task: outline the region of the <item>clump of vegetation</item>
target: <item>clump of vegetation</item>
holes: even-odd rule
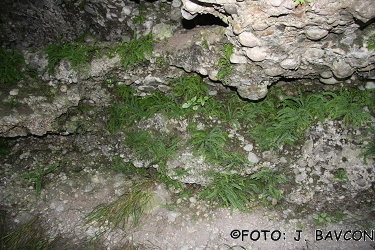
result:
[[[198,76],[183,76],[170,82],[171,87],[171,94],[166,96],[157,92],[152,93],[145,97],[139,97],[131,87],[123,85],[116,86],[119,100],[110,110],[109,129],[114,131],[118,129],[124,130],[127,137],[125,144],[134,150],[134,158],[145,162],[146,172],[140,173],[144,178],[149,178],[184,191],[184,185],[167,174],[167,160],[173,158],[181,144],[181,140],[174,135],[155,132],[138,131],[135,125],[137,121],[149,118],[157,112],[162,114],[168,118],[172,117],[179,118],[185,117],[189,120],[193,118],[216,120],[221,122],[198,130],[196,125],[191,124],[186,128],[191,137],[185,142],[197,156],[203,156],[206,162],[220,166],[225,171],[212,174],[212,182],[207,185],[199,195],[200,198],[214,201],[223,206],[245,211],[252,200],[259,199],[266,205],[275,204],[282,198],[282,191],[276,186],[286,181],[285,176],[265,167],[255,174],[244,176],[234,171],[243,169],[244,165],[252,165],[238,150],[233,152],[226,144],[228,137],[226,128],[246,129],[261,149],[274,149],[286,145],[294,145],[296,141],[302,138],[307,130],[313,125],[328,119],[335,120],[343,120],[346,125],[359,126],[367,124],[371,118],[368,113],[363,107],[374,108],[370,105],[374,100],[374,92],[370,90],[364,91],[348,89],[341,89],[339,93],[325,92],[320,94],[304,93],[299,88],[297,96],[283,96],[281,90],[272,88],[264,100],[256,102],[244,101],[237,95],[224,95],[219,98],[208,95],[208,88]],[[131,161],[124,164],[119,158],[116,167],[126,174],[134,171],[138,173]],[[345,180],[345,171],[339,169],[335,174],[336,179]],[[188,172],[182,169],[175,173],[174,177],[184,175]]]
[[[125,85],[117,85],[116,87],[119,100],[118,102],[112,105],[109,109],[109,118],[107,123],[107,127],[110,132],[115,132],[121,129],[125,126],[130,126],[140,120],[149,118],[153,115],[158,112],[162,113],[168,117],[179,117],[181,114],[181,109],[171,99],[164,95],[158,92],[148,96],[144,97],[140,97],[136,95],[136,91],[129,86]]]
[[[74,43],[70,43],[62,40],[57,42],[57,44],[49,44],[45,49],[46,55],[47,53],[48,64],[46,68],[49,74],[53,74],[55,67],[60,61],[64,60],[68,61],[73,69],[75,69],[84,66],[88,61],[88,60],[92,58],[95,53],[97,53],[97,49],[94,45],[90,46],[86,45],[81,42]]]
[[[134,66],[144,61],[145,61],[145,54],[152,56],[152,50],[153,40],[151,32],[150,34],[137,38],[135,33],[133,39],[129,41],[121,41],[123,42],[112,50],[119,55],[121,63],[125,70],[129,64],[134,68]]]
[[[360,126],[366,123],[371,120],[371,115],[362,108],[366,106],[374,111],[374,107],[372,102],[375,98],[375,91],[363,91],[355,89],[346,89],[342,88],[339,94],[328,92],[324,93],[325,96],[331,97],[323,107],[327,115],[327,118],[331,120],[342,119],[346,125],[352,124],[355,126]],[[371,97],[368,96],[371,95]]]
[[[45,233],[45,231],[41,225],[41,220],[37,215],[22,225],[21,225],[12,231],[1,238],[1,243],[2,249],[17,250],[42,249],[46,250],[50,249],[54,249],[53,244],[54,242],[49,240]]]
[[[346,125],[360,126],[366,124],[371,120],[371,115],[362,108],[366,106],[372,109],[372,103],[374,96],[374,91],[369,90],[365,91],[350,89],[341,89],[339,94],[331,92],[325,92],[321,94],[308,94],[305,97],[299,89],[299,97],[286,96],[282,101],[277,101],[276,96],[269,95],[271,100],[265,103],[261,102],[253,106],[258,117],[262,118],[261,122],[253,124],[253,129],[248,133],[252,138],[259,143],[260,149],[275,149],[285,144],[292,145],[301,138],[306,130],[318,121],[322,122],[326,119],[335,120],[339,119],[344,121]]]
[[[198,155],[203,155],[208,161],[212,162],[220,158],[224,152],[223,148],[226,142],[227,134],[223,132],[220,126],[216,126],[212,129],[200,130],[195,130],[192,134],[189,142],[192,146],[193,151]]]
[[[314,214],[313,217],[314,223],[319,226],[325,225],[327,223],[331,223],[332,221],[330,217],[329,217],[327,213],[324,212],[319,214]]]
[[[217,75],[217,79],[220,80],[224,79],[226,76],[231,74],[232,70],[232,66],[230,60],[230,56],[232,55],[233,51],[233,45],[231,44],[225,44],[223,47],[224,57],[220,58],[218,62],[219,71]]]
[[[166,165],[166,161],[171,158],[176,154],[178,148],[179,138],[167,135],[166,134],[156,135],[147,131],[141,130],[143,131],[131,132],[126,132],[127,137],[125,141],[126,145],[133,148],[137,158],[143,160],[150,161],[149,166],[154,165],[152,164]]]
[[[365,144],[360,155],[360,157],[363,157],[365,163],[367,164],[367,160],[375,158],[375,127],[369,127],[368,130],[369,138],[365,140],[368,143],[366,144]]]
[[[47,176],[50,173],[55,170],[58,166],[59,165],[53,165],[48,168],[49,169],[43,170],[39,165],[36,166],[36,172],[34,173],[30,173],[24,174],[21,176],[25,179],[29,179],[30,180],[34,183],[36,192],[36,196],[39,196],[40,193],[42,188],[44,188],[49,182]]]
[[[18,53],[13,49],[12,50],[8,50],[4,47],[0,47],[0,84],[8,83],[10,84],[14,84],[26,78],[24,71],[26,67],[26,64],[24,58],[22,54]]]
[[[196,75],[188,76],[189,75],[184,75],[170,82],[172,86],[171,90],[173,99],[177,99],[181,98],[183,103],[187,102],[193,98],[202,98],[208,95],[208,90],[207,86],[203,83],[200,77]]]
[[[135,154],[136,159],[144,160],[144,161],[148,162],[146,169],[154,165],[157,165],[157,171],[152,170],[148,172],[149,176],[162,183],[166,184],[167,187],[173,186],[181,189],[183,188],[182,184],[178,181],[171,179],[167,174],[167,161],[175,156],[179,147],[180,138],[169,135],[164,134],[156,135],[147,131],[140,131],[136,132],[128,132],[126,141],[125,139],[125,144],[133,149]]]
[[[147,175],[147,170],[144,168],[139,168],[135,167],[131,161],[129,162],[124,162],[120,157],[116,156],[114,158],[114,164],[112,165],[112,169],[113,169],[124,174],[128,176],[132,176],[136,174],[141,176],[146,177]]]
[[[303,5],[305,2],[305,0],[294,0],[294,1],[296,7],[300,5]],[[312,3],[313,0],[306,0],[309,4]]]
[[[242,177],[238,174],[231,174],[215,173],[211,182],[199,193],[198,198],[216,202],[220,206],[231,208],[231,212],[233,209],[237,209],[241,211],[249,211],[249,206],[251,206],[251,197],[255,198],[253,192],[255,188],[257,191],[256,183],[250,182],[250,179]]]
[[[285,182],[286,178],[283,174],[279,174],[267,168],[262,168],[260,171],[249,176],[242,176],[237,173],[233,174],[227,173],[214,173],[212,182],[211,182],[200,192],[198,197],[204,199],[216,202],[219,206],[230,207],[231,210],[236,209],[243,211],[249,211],[249,206],[251,206],[251,201],[255,199],[256,196],[260,196],[262,201],[267,205],[269,204],[268,197],[272,199],[278,200],[282,198],[281,192],[275,185]]]
[[[344,169],[340,168],[341,169],[337,169],[336,174],[335,172],[334,179],[336,179],[342,181],[349,180],[347,174],[346,176],[346,171]]]
[[[116,200],[108,204],[103,204],[96,207],[86,216],[86,224],[97,223],[97,227],[102,227],[119,228],[125,231],[130,228],[135,227],[140,224],[140,220],[146,209],[149,203],[152,196],[151,189],[152,182],[150,180],[146,180],[140,182],[136,184],[130,189],[123,194]]]
[[[374,50],[375,48],[375,34],[373,34],[369,39],[367,42],[367,46],[368,50]]]

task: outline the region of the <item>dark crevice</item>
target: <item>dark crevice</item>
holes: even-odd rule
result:
[[[229,26],[220,19],[220,18],[215,16],[211,14],[199,14],[194,18],[190,20],[183,19],[182,22],[182,24],[183,28],[188,29],[192,29],[198,26],[211,26],[216,25],[226,27],[228,27]]]
[[[361,27],[359,27],[360,30],[364,30],[366,28],[370,25],[374,23],[375,23],[375,18],[374,18],[370,19],[370,20],[366,22],[362,22],[362,21],[358,19],[354,19],[354,22]]]

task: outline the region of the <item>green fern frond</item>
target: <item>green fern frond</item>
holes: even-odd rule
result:
[[[201,97],[208,96],[208,89],[205,83],[202,81],[200,77],[196,75],[190,76],[184,75],[174,80],[170,83],[172,86],[172,95],[174,98],[183,97],[183,102],[187,102],[189,100],[195,97],[197,98]]]
[[[18,82],[18,81],[26,79],[26,77],[23,71],[26,67],[26,64],[23,56],[15,51],[14,49],[10,51],[6,51],[5,47],[0,47],[0,84],[8,83],[13,84]]]
[[[215,161],[215,159],[219,158],[223,152],[223,148],[225,144],[227,136],[221,129],[221,126],[215,126],[213,129],[209,130],[208,129],[204,130],[197,130],[192,133],[191,137],[188,142],[191,143],[193,150],[196,154],[205,156],[206,159],[210,161]]]
[[[144,36],[137,38],[135,33],[133,40],[127,41],[122,41],[121,45],[119,45],[114,48],[114,52],[118,54],[120,58],[120,62],[126,70],[129,64],[134,68],[134,66],[144,61],[145,59],[145,54],[152,56],[152,50],[153,40],[151,32],[149,35]]]

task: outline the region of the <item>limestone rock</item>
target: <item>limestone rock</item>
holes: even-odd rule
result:
[[[256,47],[252,48],[246,49],[246,54],[249,59],[255,62],[259,62],[265,60],[268,54],[266,51],[266,49],[262,47]]]
[[[292,69],[297,69],[299,65],[299,60],[295,58],[290,58],[286,59],[281,62],[280,61],[280,65],[283,69],[294,70]]]
[[[338,78],[342,79],[346,78],[350,76],[354,73],[354,69],[347,63],[343,60],[342,59],[334,62],[333,61],[332,70],[333,74]]]
[[[247,159],[249,159],[247,160],[255,164],[259,162],[259,158],[252,152],[249,152],[248,155]]]
[[[239,41],[243,46],[250,47],[254,47],[260,44],[260,43],[259,39],[250,32],[243,32],[238,36],[239,40]]]
[[[175,26],[170,25],[162,23],[155,25],[152,29],[152,33],[154,38],[161,40],[172,37],[173,33],[176,28]]]
[[[233,53],[230,58],[230,62],[236,64],[243,63],[247,63],[247,58],[245,56],[239,55],[235,53]]]
[[[329,32],[326,30],[318,28],[311,28],[306,31],[306,37],[311,40],[319,40],[327,36]]]

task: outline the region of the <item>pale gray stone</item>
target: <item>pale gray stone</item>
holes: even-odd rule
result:
[[[319,79],[322,83],[330,85],[339,83],[342,82],[333,77],[330,78],[321,78]]]
[[[285,70],[279,67],[269,67],[271,68],[264,69],[264,72],[269,76],[276,76],[281,75],[284,71]]]
[[[247,58],[245,56],[239,55],[235,53],[233,53],[230,57],[230,62],[232,63],[239,64],[243,64],[248,62]]]
[[[167,216],[168,220],[173,223],[174,221],[175,223],[176,218],[178,218],[181,214],[180,212],[170,211],[168,211]]]
[[[366,82],[365,87],[367,89],[375,89],[375,82],[371,81],[367,81],[369,82]]]
[[[253,47],[255,48],[250,48],[246,50],[246,54],[250,60],[257,62],[259,62],[265,60],[268,54],[266,51],[266,49],[262,47]]]
[[[182,4],[180,0],[173,0],[171,5],[172,5],[173,8],[179,8],[181,5]]]
[[[320,73],[320,76],[325,79],[329,79],[329,78],[333,77],[333,73],[330,71],[324,71]]]
[[[255,153],[251,152],[249,152],[248,155],[247,159],[249,159],[247,160],[255,164],[259,162],[259,159]]]
[[[236,6],[232,5],[224,5],[224,10],[229,14],[237,14],[237,10]]]
[[[318,28],[311,28],[307,30],[305,34],[308,39],[316,41],[317,40],[319,40],[327,36],[329,32],[326,30]]]
[[[239,40],[239,41],[243,46],[250,47],[254,47],[260,44],[260,40],[254,35],[250,32],[243,32],[238,36]]]
[[[277,7],[279,7],[283,1],[284,0],[269,0],[269,2],[272,6]]]
[[[295,58],[289,58],[287,59],[286,59],[281,62],[280,61],[280,66],[285,69],[292,70],[297,69],[299,65],[299,60]]]
[[[251,144],[247,144],[244,148],[244,150],[249,152],[252,151],[253,147],[253,145]]]
[[[152,31],[153,37],[160,40],[166,39],[172,37],[173,33],[176,28],[175,26],[170,25],[162,23],[158,24],[157,23],[154,27],[153,25]]]
[[[338,78],[341,79],[346,78],[350,76],[354,73],[355,70],[347,63],[342,59],[339,60],[334,62],[333,61],[332,70],[333,74]]]
[[[186,19],[187,20],[191,20],[195,18],[198,14],[192,14],[188,11],[182,8],[181,11],[182,17]]]

